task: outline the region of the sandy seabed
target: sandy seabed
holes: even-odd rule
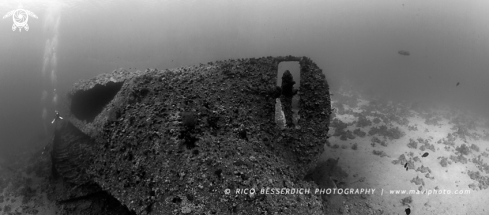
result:
[[[412,214],[489,214],[489,209],[485,212],[489,198],[489,185],[488,146],[489,128],[486,120],[480,117],[440,107],[420,107],[416,104],[407,104],[376,100],[363,99],[359,96],[350,92],[339,91],[332,96],[335,113],[331,119],[329,138],[325,146],[325,152],[320,159],[326,165],[320,170],[322,176],[318,177],[320,186],[332,188],[353,188],[376,189],[373,194],[328,195],[324,198],[328,214],[406,214],[405,210],[409,208]],[[403,190],[411,193],[400,194]],[[422,156],[427,152],[427,157]]]

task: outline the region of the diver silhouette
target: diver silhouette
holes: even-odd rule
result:
[[[55,112],[55,117],[52,122],[52,124],[55,124],[53,123],[59,119],[63,120],[61,119],[64,119],[60,116],[58,111],[56,109]]]

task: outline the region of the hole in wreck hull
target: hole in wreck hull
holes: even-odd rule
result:
[[[74,116],[80,120],[89,122],[93,122],[95,118],[103,109],[115,96],[121,88],[124,82],[119,83],[109,82],[105,85],[101,85],[97,84],[91,89],[84,91],[78,91],[73,95],[70,109]]]
[[[300,63],[297,61],[286,61],[278,63],[277,76],[277,87],[282,87],[282,81],[284,73],[288,70],[292,74],[293,80],[296,83],[293,85],[293,89],[298,90],[300,89]],[[275,116],[275,121],[278,125],[282,129],[288,124],[285,115],[283,108],[283,104],[281,102],[279,98],[276,99]],[[292,98],[291,106],[293,115],[290,119],[294,126],[298,127],[298,120],[300,119],[299,112],[299,102],[300,98],[298,94],[294,94]]]

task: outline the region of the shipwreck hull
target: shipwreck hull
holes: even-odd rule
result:
[[[59,173],[67,180],[74,184],[85,183],[95,183],[137,214],[177,214],[181,213],[204,214],[258,214],[264,212],[286,214],[322,214],[321,197],[313,193],[316,186],[303,180],[307,172],[315,167],[327,136],[331,108],[328,85],[322,71],[309,58],[288,56],[223,61],[173,69],[159,70],[153,69],[131,72],[122,69],[77,83],[69,94],[69,110],[62,114],[80,133],[72,132],[80,135],[79,139],[70,135],[64,135],[70,144],[59,142],[58,150],[63,164],[56,164],[60,158],[54,161]],[[279,129],[275,123],[275,107],[277,72],[278,64],[283,61],[298,61],[301,66],[299,128]],[[260,194],[260,190],[267,187],[274,188],[311,188],[311,195],[272,195]],[[255,189],[255,195],[236,194],[236,189]],[[82,160],[81,164],[67,171],[66,165],[72,165]],[[281,95],[282,103],[289,100]],[[230,188],[230,195],[224,192]]]

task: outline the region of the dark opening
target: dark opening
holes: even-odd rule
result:
[[[182,202],[182,199],[178,196],[177,196],[173,198],[172,201],[173,203],[177,203],[177,204]]]
[[[277,86],[281,87],[282,85],[282,78],[285,71],[289,70],[292,75],[295,82],[294,87],[294,89],[299,90],[300,88],[300,65],[298,61],[285,61],[278,64],[277,85]],[[299,112],[299,100],[300,98],[298,94],[295,94],[292,99],[293,122],[293,123],[297,128],[298,124],[298,120],[300,119],[298,112]],[[277,100],[275,119],[278,124],[280,122],[277,122],[278,118],[281,114],[281,113],[277,111],[281,110],[280,106],[278,101]]]
[[[76,118],[83,121],[92,122],[95,118],[103,109],[115,96],[121,88],[124,83],[118,83],[110,82],[105,85],[101,85],[97,84],[92,89],[85,91],[79,91],[74,94],[72,100],[71,107],[71,111]]]
[[[222,169],[219,169],[214,172],[216,176],[220,179],[222,176]]]

